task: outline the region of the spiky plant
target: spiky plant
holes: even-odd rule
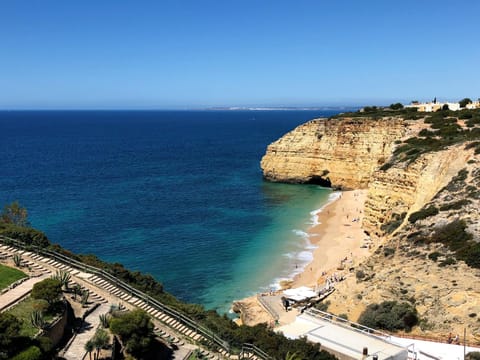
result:
[[[20,254],[16,253],[13,255],[13,259],[15,266],[20,267],[21,267],[22,263],[22,258]]]
[[[286,357],[285,355],[285,360],[301,360],[301,358],[297,352],[293,353],[287,352]]]
[[[32,326],[40,330],[45,328],[46,326],[47,325],[42,312],[37,310],[36,310],[31,313],[30,319]]]
[[[100,324],[103,328],[107,328],[109,327],[110,317],[109,318],[108,314],[100,314],[99,316]]]
[[[72,286],[72,290],[74,295],[74,301],[78,300],[77,299],[77,295],[81,295],[81,288],[79,284],[75,283],[73,287]]]
[[[81,302],[82,306],[86,306],[88,301],[89,295],[89,291],[90,290],[86,289],[82,292],[81,298]]]
[[[63,289],[65,289],[65,291],[68,291],[68,285],[70,280],[71,280],[71,274],[63,270],[57,270],[57,272],[51,277],[58,280],[61,284]]]

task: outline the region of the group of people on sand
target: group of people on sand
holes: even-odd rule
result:
[[[449,335],[447,341],[450,344],[454,343],[455,344],[460,344],[460,339],[458,334],[454,337],[452,337],[452,333],[449,333]]]
[[[340,275],[336,273],[335,273],[328,277],[327,277],[326,281],[326,285],[328,286],[332,285],[337,282],[343,281],[345,278],[346,277],[342,274]]]

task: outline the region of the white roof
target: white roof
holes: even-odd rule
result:
[[[286,337],[296,339],[305,335],[310,342],[321,343],[322,347],[340,353],[354,359],[361,359],[364,346],[368,349],[368,353],[377,355],[379,360],[387,359],[392,360],[407,360],[408,352],[405,346],[396,345],[386,340],[364,333],[327,321],[305,314],[296,317],[296,322],[277,328],[276,331],[283,333]]]
[[[312,289],[308,287],[303,286],[301,287],[292,289],[288,289],[283,292],[283,293],[286,297],[295,301],[300,301],[308,299],[316,296],[317,295]]]

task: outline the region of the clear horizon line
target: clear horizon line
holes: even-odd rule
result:
[[[13,111],[243,111],[252,111],[285,110],[328,110],[361,108],[363,106],[357,105],[332,105],[330,106],[327,105],[323,106],[223,106],[201,107],[182,107],[160,108],[117,108],[113,107],[109,108],[64,108],[60,107],[44,108],[0,108],[0,111],[4,112]]]

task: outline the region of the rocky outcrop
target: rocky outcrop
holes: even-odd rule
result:
[[[372,179],[369,186],[367,199],[365,204],[363,226],[370,235],[378,237],[383,236],[389,233],[388,224],[394,226],[393,222],[398,221],[397,228],[409,214],[420,209],[436,195],[438,191],[448,184],[452,178],[464,167],[468,159],[472,157],[472,152],[465,152],[463,143],[442,151],[425,154],[414,162],[409,164],[403,163],[397,164],[386,171],[377,171],[372,174]]]
[[[299,126],[267,147],[267,151],[261,162],[264,176],[267,180],[278,182],[305,183],[317,183],[345,189],[360,188],[366,188],[370,182],[373,172],[390,157],[395,140],[402,138],[406,132],[407,123],[399,117],[386,117],[377,120],[366,118],[350,118],[346,117],[338,119],[316,119]]]
[[[464,223],[472,242],[480,243],[480,151],[472,149],[467,140],[413,157],[407,161],[392,160],[397,141],[417,136],[421,130],[430,126],[421,119],[409,122],[398,118],[369,119],[365,118],[342,118],[338,119],[317,119],[300,126],[269,146],[261,164],[266,180],[304,183],[317,182],[343,188],[368,188],[368,193],[364,208],[363,229],[372,236],[377,251],[354,269],[331,297],[330,311],[337,314],[347,314],[350,319],[355,321],[368,304],[391,300],[410,302],[416,306],[421,319],[420,325],[413,330],[419,334],[444,337],[450,332],[461,333],[465,327],[471,341],[480,343],[480,339],[471,335],[480,333],[480,270],[470,267],[462,260],[455,259],[456,253],[444,243],[437,242],[430,237],[456,221]],[[410,214],[428,208],[435,209],[432,213],[425,212],[418,221],[409,221]],[[469,255],[470,262],[476,262],[475,253]],[[454,232],[452,238],[461,236]]]
[[[415,305],[421,320],[419,326],[414,329],[414,333],[445,339],[449,333],[462,333],[466,328],[468,341],[480,343],[480,269],[470,267],[463,261],[455,259],[455,252],[443,243],[431,241],[431,235],[441,231],[447,225],[459,221],[464,222],[473,242],[480,242],[480,160],[480,154],[475,155],[472,150],[466,150],[462,144],[437,153],[431,153],[408,166],[412,188],[407,192],[407,187],[404,183],[403,197],[392,187],[401,173],[399,168],[392,168],[372,183],[369,193],[379,195],[369,199],[369,206],[382,207],[377,213],[387,213],[388,205],[382,205],[382,198],[391,197],[390,208],[392,212],[407,211],[412,214],[413,209],[434,208],[438,210],[414,222],[409,221],[406,214],[403,225],[390,235],[379,237],[377,250],[350,275],[345,282],[338,285],[337,290],[330,298],[332,304],[328,311],[347,314],[354,321],[367,305],[388,300],[409,302]],[[365,209],[375,221],[368,224],[373,230],[382,223],[373,211]],[[462,235],[458,230],[447,239],[455,241]],[[392,193],[397,194],[394,201]]]

